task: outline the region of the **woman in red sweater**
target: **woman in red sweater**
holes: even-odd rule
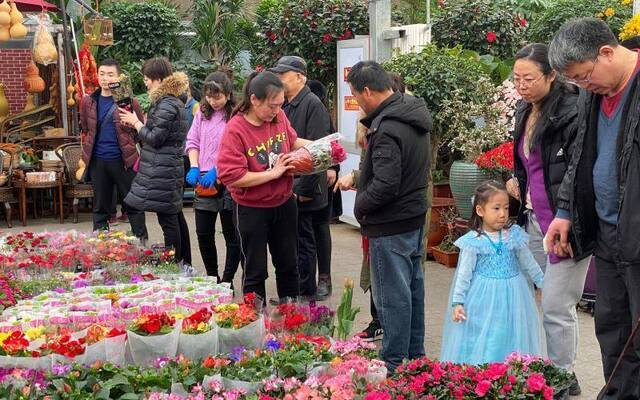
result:
[[[253,72],[245,83],[243,100],[235,109],[225,129],[218,161],[219,177],[229,190],[236,205],[234,212],[234,222],[240,238],[245,265],[243,277],[243,293],[254,293],[266,299],[265,282],[267,278],[267,245],[271,254],[276,273],[277,292],[281,300],[298,297],[299,293],[299,277],[297,267],[297,215],[296,202],[292,191],[293,177],[287,172],[291,170],[289,152],[305,145],[309,142],[298,137],[281,108],[284,103],[284,89],[281,80],[271,72]]]

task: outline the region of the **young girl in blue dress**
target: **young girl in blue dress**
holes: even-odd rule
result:
[[[542,286],[543,273],[527,246],[528,236],[521,227],[509,224],[509,197],[504,183],[489,181],[480,185],[475,191],[472,216],[469,222],[471,230],[454,243],[460,250],[459,261],[449,297],[450,310],[446,314],[441,355],[441,360],[458,363],[479,364],[502,361],[512,352],[535,355],[541,355],[541,346],[538,313],[531,281],[538,287]]]

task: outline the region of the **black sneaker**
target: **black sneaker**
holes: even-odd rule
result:
[[[570,387],[569,388],[569,395],[572,396],[578,396],[582,393],[581,388],[578,381],[576,376],[574,372],[573,377],[573,381]]]
[[[355,335],[361,338],[365,341],[370,342],[381,340],[383,335],[383,330],[381,326],[379,321],[375,320],[370,322],[367,328]]]

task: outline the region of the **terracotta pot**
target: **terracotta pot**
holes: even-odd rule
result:
[[[432,250],[434,258],[437,262],[447,267],[451,268],[455,268],[457,265],[459,254],[459,252],[445,252],[436,247],[435,246]]]
[[[433,186],[433,197],[448,198],[453,198],[449,182],[442,182],[440,183],[434,183]]]
[[[427,253],[430,254],[433,247],[439,245],[447,234],[447,228],[441,224],[441,215],[443,211],[455,204],[453,199],[450,198],[434,197],[432,202],[431,211],[431,217],[429,227],[427,246]]]

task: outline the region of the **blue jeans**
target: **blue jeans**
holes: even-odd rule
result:
[[[373,298],[384,333],[379,357],[386,363],[387,369],[391,372],[406,359],[422,358],[425,354],[424,347],[424,276],[422,267],[423,247],[423,228],[400,234],[369,239],[372,289]]]

